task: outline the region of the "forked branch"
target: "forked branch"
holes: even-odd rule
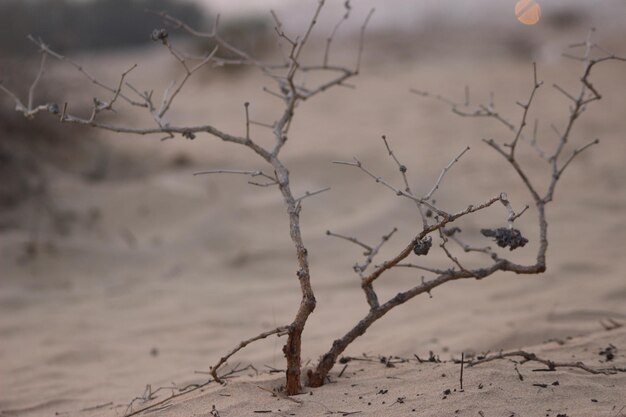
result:
[[[261,170],[249,171],[224,169],[199,172],[195,175],[214,174],[233,174],[248,175],[251,179],[262,178],[262,182],[249,181],[252,184],[265,187],[275,184],[281,193],[289,221],[289,234],[294,245],[297,261],[297,277],[301,292],[301,302],[290,325],[245,341],[214,367],[214,377],[218,380],[217,370],[227,359],[248,343],[275,333],[288,333],[288,338],[283,350],[287,360],[286,379],[286,392],[290,395],[299,393],[301,368],[301,339],[308,316],[313,312],[316,302],[310,278],[308,255],[300,229],[300,214],[303,201],[324,192],[329,188],[305,192],[303,196],[295,197],[291,189],[289,169],[282,162],[279,155],[285,143],[299,103],[309,99],[335,86],[342,86],[350,78],[358,73],[362,55],[365,29],[373,12],[368,14],[361,28],[355,68],[329,65],[328,53],[320,64],[306,65],[302,63],[304,52],[325,2],[320,0],[302,36],[296,37],[285,34],[275,13],[279,40],[287,40],[291,46],[289,57],[285,62],[276,64],[267,63],[234,46],[222,38],[218,30],[218,17],[211,32],[201,32],[165,12],[153,12],[162,18],[164,23],[175,29],[181,29],[194,36],[213,40],[216,47],[203,56],[197,57],[180,50],[173,45],[166,30],[157,28],[152,34],[154,42],[160,42],[180,65],[184,71],[181,80],[170,82],[157,106],[152,90],[143,91],[125,79],[129,71],[123,72],[116,87],[99,80],[84,69],[82,65],[56,52],[39,40],[30,38],[39,48],[42,54],[40,69],[30,89],[26,106],[9,88],[0,83],[0,89],[14,100],[17,110],[30,118],[43,111],[60,115],[60,122],[84,125],[113,132],[140,135],[158,135],[163,139],[171,139],[178,135],[191,140],[201,133],[205,133],[221,140],[248,148],[262,158],[271,168],[273,174],[267,174]],[[275,144],[269,150],[258,144],[254,139],[249,112],[249,103],[245,103],[245,136],[228,133],[210,124],[181,125],[164,120],[190,78],[209,62],[218,65],[248,65],[257,68],[275,84],[277,88],[265,89],[283,101],[283,108],[272,123],[265,123],[263,127],[271,127],[275,137]],[[47,55],[71,65],[92,83],[112,94],[110,101],[95,99],[90,118],[75,116],[69,103],[64,103],[62,110],[54,103],[35,104],[35,92],[43,75]],[[110,123],[99,120],[97,116],[102,110],[122,111],[119,98],[129,105],[144,108],[154,120],[155,126],[141,126]],[[315,72],[333,75],[318,84],[308,87],[301,82],[304,72]],[[218,49],[230,53],[234,57],[227,59],[215,56]],[[342,20],[349,18],[347,13]]]
[[[530,180],[523,165],[518,160],[515,151],[523,134],[529,111],[538,89],[543,84],[537,80],[537,66],[533,65],[533,87],[526,103],[518,103],[522,109],[521,122],[516,126],[496,112],[492,98],[489,105],[481,105],[475,110],[468,110],[470,104],[469,89],[466,88],[465,103],[459,104],[442,96],[434,95],[435,99],[449,105],[455,114],[465,117],[490,117],[505,125],[513,134],[511,141],[501,145],[492,139],[484,141],[506,159],[522,181],[532,196],[538,216],[539,240],[535,263],[526,265],[515,263],[505,258],[488,247],[475,249],[463,243],[456,234],[460,233],[460,227],[446,227],[459,218],[486,208],[499,200],[507,210],[507,228],[488,229],[482,231],[487,236],[495,236],[499,246],[510,246],[511,250],[524,245],[527,241],[514,226],[514,222],[527,210],[528,206],[516,213],[505,193],[476,206],[470,206],[465,210],[452,215],[440,209],[436,209],[435,224],[427,226],[393,258],[378,265],[370,275],[362,278],[362,285],[370,310],[354,327],[333,342],[331,348],[321,358],[316,368],[308,371],[310,386],[319,386],[323,384],[340,354],[358,337],[364,334],[371,325],[392,309],[423,293],[430,294],[431,290],[450,281],[470,278],[481,279],[491,276],[500,271],[518,274],[538,274],[546,271],[546,255],[548,240],[545,207],[552,200],[555,187],[562,174],[576,156],[596,143],[597,140],[574,150],[569,158],[562,164],[558,163],[559,157],[568,142],[573,125],[589,103],[602,97],[589,80],[591,69],[599,62],[614,60],[625,61],[611,54],[599,59],[590,59],[588,55],[593,46],[588,39],[583,45],[586,49],[580,95],[573,97],[574,104],[558,145],[553,154],[547,157],[543,151],[537,152],[552,165],[552,173],[546,194],[542,196],[537,188]],[[395,267],[407,267],[435,273],[436,277],[427,281],[422,277],[420,284],[391,298],[385,303],[379,303],[373,284],[381,275]],[[431,268],[404,261],[413,253],[419,256],[428,256],[431,238],[428,234],[436,230],[441,240],[441,247],[452,265],[446,269]],[[407,181],[403,191],[367,170],[358,159],[354,158],[354,162],[338,160],[339,164],[357,167],[372,178],[397,194],[411,199],[419,205],[424,204],[438,188],[447,170],[465,151],[444,169],[432,190],[423,199],[414,196]],[[449,238],[454,238],[466,252],[483,252],[489,255],[493,263],[487,266],[476,268],[465,267],[446,245]],[[543,363],[550,371],[557,367],[568,367],[579,368],[592,373],[613,373],[623,370],[591,368],[581,363],[555,362],[545,360],[527,352],[517,351],[485,359],[474,364],[509,356],[522,356],[526,359]],[[405,175],[406,169],[397,159],[384,138],[389,154]],[[535,130],[530,146],[538,150]],[[432,97],[429,93],[413,90],[416,94],[426,97]],[[591,98],[587,94],[588,90],[592,92]]]

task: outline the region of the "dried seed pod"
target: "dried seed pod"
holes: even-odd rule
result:
[[[432,238],[429,236],[419,240],[417,240],[414,245],[413,251],[416,255],[420,256],[423,255],[427,255],[432,245]]]
[[[168,39],[168,32],[164,29],[154,29],[151,35],[151,39],[154,41],[158,41],[160,40],[164,45],[166,42],[167,37]]]
[[[55,103],[50,103],[49,105],[48,103],[47,111],[55,115],[59,114],[59,106]]]
[[[487,237],[493,237],[496,242],[499,246],[504,248],[508,246],[511,251],[519,247],[523,247],[527,242],[528,244],[528,239],[524,238],[521,233],[518,229],[501,227],[497,229],[481,229],[482,234]]]
[[[196,138],[196,135],[190,130],[183,130],[182,135],[183,137],[187,139],[192,140]]]

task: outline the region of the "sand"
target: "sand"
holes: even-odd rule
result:
[[[250,169],[267,168],[252,155],[208,137],[166,141],[101,134],[111,147],[135,158],[145,175],[91,182],[56,172],[53,193],[57,205],[75,214],[69,236],[56,236],[44,222],[41,238],[43,251],[34,259],[23,261],[28,229],[5,230],[0,237],[0,411],[6,416],[123,416],[132,398],[159,387],[182,387],[206,381],[209,366],[241,340],[290,321],[300,299],[282,199],[274,189],[250,187],[242,177],[192,177],[192,171],[217,168]],[[606,97],[584,115],[574,137],[578,144],[599,136],[602,145],[579,157],[560,184],[554,204],[549,207],[550,243],[547,272],[541,276],[516,276],[500,273],[482,281],[468,280],[448,284],[389,313],[348,349],[347,356],[397,356],[411,361],[388,367],[378,361],[351,361],[340,378],[341,364],[331,372],[332,383],[289,400],[269,392],[281,385],[283,376],[269,371],[283,368],[282,339],[270,338],[252,345],[231,360],[229,366],[253,364],[260,374],[247,370],[224,386],[214,384],[168,401],[149,415],[209,416],[213,406],[220,416],[276,415],[317,416],[329,414],[367,416],[625,416],[626,375],[591,375],[575,368],[533,373],[539,364],[518,365],[523,382],[510,361],[500,360],[465,369],[463,393],[459,384],[460,365],[448,360],[465,354],[523,348],[556,361],[582,360],[590,366],[626,366],[626,332],[623,327],[607,332],[601,323],[626,323],[626,230],[623,217],[626,209],[625,67],[615,64],[597,71],[596,86]],[[353,89],[335,89],[300,107],[284,157],[297,195],[330,185],[333,190],[307,200],[302,213],[302,230],[311,258],[312,280],[319,303],[305,330],[303,356],[312,364],[368,310],[351,265],[361,257],[360,249],[325,235],[327,229],[374,243],[394,227],[401,229],[380,253],[379,262],[394,255],[412,238],[420,222],[410,202],[399,199],[355,170],[329,162],[357,156],[383,177],[400,181],[379,137],[385,133],[407,167],[415,190],[428,191],[444,166],[466,145],[472,149],[450,172],[438,194],[440,204],[452,211],[506,191],[516,208],[531,200],[509,168],[481,139],[509,137],[495,122],[455,118],[443,104],[424,100],[407,92],[411,86],[461,98],[465,84],[471,84],[474,100],[485,101],[493,90],[502,113],[520,118],[514,102],[526,96],[531,85],[531,60],[493,52],[475,57],[461,53],[452,57],[431,53],[418,60],[418,51],[389,43],[383,35],[372,46]],[[269,122],[278,109],[275,99],[261,92],[260,77],[251,73],[229,74],[213,70],[190,85],[171,117],[179,123],[203,120],[229,132],[243,133],[243,102],[250,101],[252,118]],[[540,76],[547,82],[539,97],[540,143],[547,148],[556,144],[549,123],[563,124],[568,102],[549,87],[555,81],[573,87],[579,65],[545,56],[539,60]],[[114,79],[131,57],[161,71],[136,72],[131,79],[143,88],[177,74],[174,64],[154,51],[83,57],[98,72]],[[417,283],[422,275],[403,270],[384,276],[376,286],[384,299]],[[485,243],[477,229],[504,222],[505,212],[496,207],[459,224],[475,243]],[[532,243],[515,253],[515,259],[531,263],[536,249],[535,213],[530,209],[518,222]],[[534,178],[546,177],[544,164],[527,147],[521,151]],[[430,350],[447,363],[417,363],[414,354],[427,358]],[[599,352],[612,344],[618,351],[611,364]],[[137,126],[147,119],[130,112],[121,119]],[[85,94],[77,80],[68,93],[70,98]],[[338,59],[352,60],[354,49],[339,49]],[[271,143],[262,128],[252,128],[261,143]],[[174,390],[161,389],[153,401],[162,401]],[[433,255],[432,266],[446,261],[441,254]],[[136,400],[133,411],[151,403]],[[459,253],[468,263],[477,258]]]
[[[162,416],[207,415],[214,407],[220,415],[320,416],[324,415],[391,416],[523,416],[527,415],[620,416],[625,409],[624,398],[625,373],[608,376],[594,375],[577,370],[560,370],[545,373],[545,366],[532,362],[522,365],[506,360],[464,368],[462,389],[459,363],[418,362],[416,358],[365,357],[360,354],[345,364],[338,364],[340,377],[336,372],[330,383],[319,389],[305,389],[303,394],[291,397],[271,393],[281,387],[281,378],[251,373],[223,386],[212,384],[155,407],[155,413]],[[597,354],[610,344],[622,345],[626,339],[626,331],[619,329],[566,340],[529,347],[529,351],[543,357],[562,357],[571,362],[582,361],[596,365],[603,358]],[[175,391],[165,390],[148,402],[137,401],[129,411],[135,411],[168,398]],[[111,404],[96,410],[88,410],[85,415],[110,415],[116,408]]]

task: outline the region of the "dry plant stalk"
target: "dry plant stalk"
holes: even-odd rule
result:
[[[225,378],[217,373],[230,357],[252,342],[274,335],[288,335],[283,351],[287,360],[285,392],[289,395],[299,394],[301,387],[301,338],[306,322],[316,305],[309,268],[308,254],[300,229],[300,213],[303,199],[319,194],[327,188],[296,197],[291,190],[289,171],[280,159],[298,104],[336,86],[349,86],[345,82],[359,73],[366,26],[374,10],[370,10],[361,27],[355,67],[351,68],[329,65],[329,51],[339,27],[349,17],[351,10],[349,2],[345,3],[345,13],[336,24],[327,39],[322,63],[317,65],[304,64],[301,57],[325,1],[320,0],[302,38],[293,38],[286,34],[278,17],[272,12],[279,41],[288,44],[289,54],[279,64],[269,64],[230,44],[221,37],[218,30],[219,15],[211,32],[200,32],[165,12],[158,12],[164,23],[199,38],[211,40],[218,46],[199,58],[177,49],[171,42],[165,29],[156,29],[151,38],[161,43],[180,64],[184,75],[170,84],[158,103],[152,92],[141,91],[125,79],[136,65],[123,72],[116,84],[109,84],[95,78],[78,63],[56,52],[41,40],[30,37],[41,53],[40,69],[29,90],[27,104],[0,82],[0,89],[14,100],[17,111],[31,118],[42,112],[57,114],[62,123],[78,124],[120,133],[140,135],[160,134],[164,140],[179,135],[190,140],[203,133],[248,149],[258,155],[269,167],[268,172],[253,170],[213,169],[193,174],[238,174],[250,177],[249,184],[262,187],[277,187],[282,195],[289,222],[289,233],[296,252],[297,272],[302,298],[292,322],[242,341],[210,370],[214,380],[220,382]],[[356,168],[397,195],[413,202],[421,219],[422,229],[396,256],[377,265],[372,264],[381,247],[395,234],[395,228],[375,245],[368,245],[357,239],[328,231],[328,235],[346,240],[365,248],[365,260],[352,267],[359,277],[370,312],[343,336],[335,340],[314,369],[308,370],[308,386],[315,387],[323,385],[336,361],[350,343],[365,333],[369,326],[392,309],[447,282],[469,278],[482,279],[502,270],[519,274],[538,274],[546,271],[546,253],[548,245],[546,205],[553,200],[556,185],[567,167],[577,155],[597,143],[597,139],[563,156],[575,123],[590,103],[602,98],[590,81],[591,71],[597,64],[607,61],[626,61],[598,47],[589,39],[572,47],[584,47],[583,57],[572,57],[583,62],[580,92],[574,95],[555,85],[572,103],[569,117],[562,131],[557,148],[549,154],[538,148],[535,138],[531,141],[524,136],[528,112],[541,85],[535,66],[532,90],[526,102],[518,103],[523,110],[519,124],[511,123],[499,114],[492,103],[470,110],[468,91],[465,104],[459,104],[440,96],[433,97],[451,106],[453,113],[467,117],[490,117],[504,124],[512,133],[511,139],[503,144],[491,139],[484,141],[507,160],[529,191],[538,214],[539,246],[535,263],[528,265],[514,263],[490,248],[475,248],[461,242],[459,227],[453,226],[455,221],[499,203],[504,207],[503,227],[483,231],[483,235],[495,238],[499,246],[514,249],[528,242],[514,226],[514,222],[525,212],[528,206],[516,213],[505,192],[481,202],[474,202],[458,212],[449,212],[437,206],[433,196],[440,188],[447,173],[470,149],[465,148],[444,168],[429,192],[422,196],[413,191],[407,177],[407,168],[396,156],[386,137],[382,138],[386,151],[398,168],[402,181],[400,188],[375,174],[356,157],[351,161],[335,161],[335,163]],[[212,125],[174,125],[167,120],[167,114],[186,83],[193,74],[208,64],[219,65],[248,65],[259,69],[277,85],[277,91],[264,88],[267,93],[280,99],[285,107],[272,124],[251,121],[249,117],[249,103],[244,103],[246,136],[225,133]],[[36,88],[44,74],[47,57],[67,62],[87,79],[111,96],[107,99],[94,99],[90,117],[82,118],[72,114],[68,102],[61,107],[54,103],[34,104]],[[396,267],[415,268],[435,275],[430,279],[423,278],[420,284],[397,294],[381,303],[374,288],[374,282]],[[529,178],[517,158],[516,150],[522,141],[528,142],[551,167],[552,174],[547,191],[540,191]],[[144,108],[151,116],[155,125],[143,127],[107,123],[99,120],[100,113],[121,110],[120,104]],[[427,256],[435,239],[451,264],[445,270],[405,262],[409,255]],[[491,261],[483,267],[471,269],[464,267],[448,246],[451,239],[466,252],[476,252],[488,255]],[[272,129],[275,140],[271,148],[262,147],[252,137],[251,124]],[[311,87],[302,84],[302,74],[311,72],[332,74],[334,78]],[[236,59],[223,59],[216,56],[218,48],[227,51]],[[599,58],[591,58],[596,49],[605,55]],[[424,97],[431,94],[413,90]]]
[[[545,371],[549,372],[553,371],[557,368],[576,368],[592,374],[614,375],[620,372],[626,372],[626,368],[611,367],[597,368],[591,367],[579,361],[573,362],[557,362],[539,357],[534,353],[521,350],[516,351],[506,352],[500,352],[489,356],[469,362],[467,366],[474,366],[496,360],[517,357],[523,358],[518,363],[523,364],[529,362],[536,362],[544,365],[546,367],[535,371]]]

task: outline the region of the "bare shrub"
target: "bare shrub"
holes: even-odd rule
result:
[[[368,14],[362,25],[353,68],[332,65],[330,52],[333,40],[343,22],[351,16],[351,6],[347,1],[345,12],[329,35],[321,62],[313,65],[305,63],[303,53],[324,4],[321,0],[309,24],[298,38],[285,33],[279,17],[274,14],[275,31],[286,52],[283,60],[277,63],[267,63],[225,41],[216,22],[211,32],[201,32],[164,12],[159,14],[167,28],[154,30],[153,36],[180,64],[182,74],[159,98],[128,83],[126,77],[136,66],[131,66],[112,84],[95,79],[80,65],[59,54],[41,41],[32,39],[42,54],[42,72],[46,57],[65,60],[89,80],[102,88],[105,96],[95,99],[89,118],[75,115],[71,104],[35,103],[31,94],[26,102],[5,87],[0,86],[14,101],[19,112],[30,118],[42,113],[54,113],[62,123],[87,126],[125,134],[157,135],[164,140],[179,137],[190,139],[207,134],[256,154],[266,164],[263,169],[237,170],[225,168],[196,172],[195,175],[227,174],[247,176],[253,186],[277,188],[282,196],[289,223],[289,232],[295,251],[296,275],[301,291],[300,304],[292,322],[244,340],[218,361],[211,371],[214,381],[224,381],[219,369],[233,355],[254,341],[274,335],[288,337],[283,349],[286,359],[286,394],[299,394],[301,387],[301,338],[306,322],[316,305],[309,267],[309,256],[300,227],[301,209],[306,200],[326,190],[311,190],[302,195],[292,193],[290,172],[281,159],[281,151],[291,141],[290,130],[299,104],[333,87],[350,85],[346,82],[359,73],[366,27],[373,11]],[[528,113],[543,83],[535,66],[530,74],[530,90],[526,99],[518,103],[521,114],[514,123],[500,114],[492,102],[471,106],[468,90],[465,102],[457,103],[445,97],[413,89],[418,95],[439,100],[459,116],[491,118],[510,130],[510,137],[502,141],[486,138],[485,143],[505,159],[527,189],[533,204],[539,235],[535,260],[529,264],[520,264],[508,258],[508,253],[527,244],[527,238],[515,226],[515,221],[529,209],[510,200],[504,191],[482,201],[469,201],[463,210],[453,211],[437,204],[435,197],[444,184],[448,173],[470,148],[460,149],[427,192],[419,193],[412,186],[407,175],[411,165],[394,153],[392,143],[383,135],[380,146],[398,170],[397,181],[381,177],[357,157],[334,163],[359,171],[390,192],[390,195],[411,201],[421,222],[412,239],[404,243],[395,256],[379,263],[374,262],[380,249],[395,234],[395,228],[372,245],[328,230],[328,234],[364,248],[364,259],[354,265],[353,269],[360,279],[365,300],[369,307],[368,313],[342,336],[334,341],[315,367],[308,370],[308,385],[314,387],[323,385],[342,352],[375,322],[393,309],[444,284],[461,279],[483,279],[504,272],[525,275],[542,274],[547,268],[548,226],[546,208],[554,199],[557,185],[568,167],[578,155],[598,143],[597,139],[581,144],[571,143],[573,129],[586,108],[602,97],[592,83],[591,75],[594,67],[609,61],[626,61],[595,45],[590,37],[573,48],[582,53],[570,57],[583,63],[579,91],[571,92],[555,84],[555,89],[569,100],[570,111],[562,127],[556,128],[559,139],[555,149],[545,150],[533,135],[528,133]],[[227,133],[212,125],[175,125],[167,116],[188,79],[202,67],[208,65],[247,65],[257,68],[275,83],[275,89],[265,88],[266,92],[283,102],[283,110],[272,123],[253,122],[249,116],[249,103],[244,103],[241,110],[245,125],[245,136]],[[501,208],[501,215],[490,228],[482,231],[485,238],[493,239],[500,248],[468,246],[456,221],[467,216],[475,215],[492,206]],[[375,288],[376,281],[400,267],[415,269],[425,274],[420,283],[385,300],[380,299]],[[546,188],[540,187],[531,179],[518,155],[520,146],[530,146],[544,160],[550,170]],[[152,126],[123,125],[102,121],[101,116],[115,109],[122,111],[124,105],[139,107],[148,112],[154,122]],[[178,49],[169,37],[169,31],[177,29],[212,42],[217,46],[200,57],[192,56]],[[483,266],[477,267],[465,266],[454,253],[454,245],[466,252],[475,253]],[[273,147],[263,147],[255,140],[253,127],[270,129],[274,136]],[[420,262],[436,250],[445,254],[449,264],[441,267],[426,266]],[[320,73],[328,77],[316,84],[303,84],[303,76],[311,73]],[[37,86],[39,75],[33,82],[31,92]],[[217,55],[221,49],[229,55]]]

